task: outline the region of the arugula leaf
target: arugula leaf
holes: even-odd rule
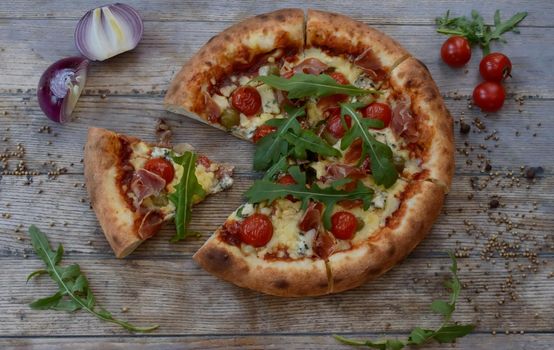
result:
[[[192,215],[192,208],[194,197],[204,198],[206,193],[198,182],[195,174],[197,154],[187,151],[180,156],[173,154],[172,157],[173,161],[183,167],[183,174],[178,185],[174,188],[177,190],[168,196],[169,200],[174,204],[176,208],[174,221],[176,225],[176,234],[172,237],[171,242],[177,242],[195,233],[187,232],[186,226],[190,223]]]
[[[53,251],[45,234],[40,231],[36,226],[32,225],[29,229],[32,245],[36,254],[42,259],[46,266],[46,269],[35,271],[28,276],[27,280],[42,274],[46,271],[58,286],[59,291],[48,297],[38,299],[31,303],[30,307],[37,310],[45,310],[50,309],[62,311],[73,312],[79,310],[84,310],[104,321],[115,323],[128,330],[134,332],[150,332],[160,327],[157,325],[146,327],[137,327],[127,322],[116,319],[106,310],[95,311],[96,304],[94,296],[86,278],[83,274],[78,264],[73,264],[65,267],[59,266],[64,251],[61,243],[55,251]]]
[[[354,103],[341,103],[341,116],[345,125],[344,116],[347,115],[352,118],[352,126],[345,134],[341,141],[341,149],[345,150],[359,137],[362,141],[362,151],[360,161],[362,161],[369,152],[371,163],[372,174],[377,184],[385,186],[387,188],[393,185],[398,178],[398,174],[393,162],[393,153],[389,146],[376,140],[369,131],[369,127],[382,127],[382,121],[371,119],[362,118],[356,110],[366,105],[361,102]]]
[[[306,174],[300,171],[298,165],[287,169],[297,183],[288,185],[279,184],[265,179],[255,181],[245,195],[249,202],[255,204],[266,200],[270,202],[280,198],[284,198],[290,195],[295,198],[302,201],[302,208],[306,209],[311,200],[321,202],[326,206],[323,215],[323,220],[324,226],[329,230],[331,226],[331,217],[333,206],[339,201],[349,199],[360,199],[364,202],[364,211],[370,206],[373,194],[373,190],[362,183],[358,181],[356,187],[351,191],[345,191],[337,189],[333,186],[326,188],[322,188],[316,184],[312,184],[309,188],[306,185]]]
[[[291,106],[286,106],[285,109],[289,118],[283,119],[271,119],[264,124],[277,127],[276,131],[265,136],[258,142],[255,153],[253,166],[255,170],[265,170],[278,161],[282,157],[288,154],[289,150],[288,142],[285,140],[284,136],[289,130],[293,130],[296,133],[300,133],[301,127],[297,119],[299,117],[305,115],[305,108],[304,106],[296,108]]]
[[[285,133],[284,136],[285,140],[290,144],[294,146],[293,153],[296,159],[306,159],[307,155],[306,151],[310,151],[320,155],[329,157],[331,156],[338,157],[342,154],[338,150],[334,148],[310,130],[303,129],[296,135],[290,132]]]
[[[502,22],[500,15],[500,11],[496,10],[494,16],[494,30],[493,26],[485,24],[484,20],[480,14],[476,11],[472,10],[470,19],[464,16],[451,18],[449,9],[445,16],[436,18],[436,23],[438,27],[437,32],[442,34],[463,36],[472,44],[479,44],[483,50],[484,55],[490,53],[490,42],[494,40],[506,41],[500,36],[507,32],[512,31],[518,33],[516,26],[527,16],[528,12],[519,12],[506,21]]]
[[[449,324],[451,315],[455,309],[455,305],[461,289],[461,284],[457,275],[457,262],[455,256],[451,253],[449,253],[452,263],[451,267],[452,279],[444,285],[452,291],[448,302],[441,300],[435,301],[431,304],[431,308],[436,312],[444,316],[444,320],[441,326],[436,330],[424,329],[416,326],[405,341],[394,339],[386,339],[377,341],[365,340],[355,340],[346,338],[335,334],[334,338],[344,344],[355,346],[365,346],[376,349],[385,350],[399,350],[409,345],[421,345],[433,340],[442,343],[454,342],[457,338],[462,337],[468,334],[473,330],[475,326],[471,324],[465,325]]]
[[[307,97],[322,97],[337,94],[342,94],[352,96],[357,96],[369,94],[380,93],[377,89],[365,89],[359,88],[350,84],[344,85],[340,84],[327,74],[314,75],[310,74],[299,73],[294,75],[289,79],[274,75],[264,76],[259,76],[254,79],[260,81],[274,88],[288,92],[288,97],[292,99]]]

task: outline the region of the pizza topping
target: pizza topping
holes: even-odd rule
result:
[[[340,115],[340,108],[333,108],[332,111],[330,110],[331,117],[328,119],[326,129],[334,138],[339,139],[343,137],[346,131],[345,127],[350,128],[352,124],[352,120],[349,116],[345,116],[344,120],[345,124],[343,126],[343,119]]]
[[[383,123],[383,128],[388,127],[390,123],[392,116],[392,111],[389,105],[384,103],[374,102],[361,109],[362,115],[364,118],[368,118],[381,120]]]
[[[234,91],[231,96],[231,102],[234,108],[245,115],[249,117],[256,115],[259,111],[261,107],[262,103],[260,95],[257,89],[253,87],[249,86],[241,86]]]
[[[241,227],[241,223],[235,220],[227,220],[220,230],[219,229],[219,234],[221,239],[228,244],[236,246],[240,246],[241,242],[240,233]]]
[[[416,122],[415,118],[411,115],[410,109],[411,101],[409,96],[404,95],[402,99],[398,101],[393,111],[393,117],[390,125],[392,130],[396,135],[405,139],[409,143],[417,142],[419,135],[417,129]]]
[[[277,128],[273,126],[267,125],[260,125],[256,130],[254,134],[252,139],[254,143],[258,143],[258,141],[264,137],[274,132],[278,129]]]
[[[273,234],[273,226],[271,221],[267,215],[261,214],[253,214],[245,219],[241,224],[240,233],[240,239],[245,243],[251,245],[255,247],[260,247],[266,245],[270,241]]]
[[[334,237],[329,232],[325,230],[321,230],[317,235],[314,245],[314,251],[316,255],[325,260],[326,260],[332,255],[336,248],[336,241]]]
[[[360,159],[362,152],[362,142],[359,138],[351,144],[344,155],[344,161],[349,164],[353,163],[357,163]]]
[[[157,175],[165,180],[165,184],[168,184],[172,182],[175,175],[175,171],[173,166],[171,162],[164,158],[153,158],[146,162],[144,169],[148,171]]]
[[[164,219],[163,215],[157,211],[151,210],[146,213],[141,222],[139,227],[138,232],[139,237],[143,240],[150,238],[156,234],[160,229],[163,223]]]
[[[240,117],[239,112],[231,108],[227,108],[223,110],[223,111],[220,118],[220,124],[226,128],[228,130],[232,129],[234,127],[239,125],[240,123]]]
[[[307,58],[293,68],[293,74],[303,73],[308,74],[319,75],[330,67],[316,58]]]
[[[349,212],[345,211],[339,211],[332,215],[331,220],[332,224],[331,231],[336,238],[344,240],[350,239],[354,234],[357,230],[358,224],[358,220],[354,215]]]
[[[221,109],[219,105],[214,101],[212,97],[206,93],[205,95],[204,93],[205,105],[205,109],[208,117],[208,121],[212,123],[220,122],[219,121],[219,120],[221,113]]]
[[[135,206],[140,206],[144,198],[159,194],[166,186],[166,181],[162,177],[157,174],[152,172],[145,169],[139,169],[133,174],[133,178],[130,186],[132,191],[136,198]]]
[[[373,53],[371,48],[368,48],[364,51],[353,60],[354,64],[359,67],[375,81],[381,81],[386,80],[387,74],[382,65],[378,57]]]
[[[299,229],[304,232],[307,232],[311,230],[318,230],[321,224],[321,216],[323,209],[322,204],[317,202],[310,202],[310,203],[304,214],[304,215],[298,225]]]

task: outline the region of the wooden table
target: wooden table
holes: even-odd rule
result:
[[[459,254],[460,276],[465,285],[454,320],[477,323],[476,331],[452,347],[459,349],[550,349],[554,347],[554,242],[552,234],[554,227],[554,117],[554,3],[550,1],[434,1],[344,1],[324,2],[284,1],[229,2],[209,1],[128,1],[144,16],[144,38],[136,50],[92,66],[86,89],[78,104],[73,122],[61,126],[45,119],[36,102],[36,85],[43,70],[56,59],[77,54],[72,37],[76,23],[85,10],[106,1],[13,1],[0,3],[0,150],[15,151],[20,143],[25,154],[10,157],[6,171],[14,171],[21,159],[28,170],[41,173],[33,177],[6,175],[0,177],[0,347],[51,349],[168,348],[294,348],[335,349],[341,346],[329,335],[337,333],[357,338],[406,335],[414,326],[435,327],[441,320],[428,309],[432,300],[446,295],[441,282],[449,276],[447,251],[452,250]],[[252,146],[222,132],[163,110],[162,97],[176,70],[210,37],[245,17],[287,6],[311,7],[342,12],[388,33],[429,66],[456,121],[457,173],[443,213],[425,241],[404,262],[378,280],[346,293],[315,298],[283,299],[244,290],[214,278],[195,265],[190,257],[231,210],[242,202],[241,195],[257,175],[251,171]],[[195,208],[192,228],[203,233],[203,237],[170,245],[171,228],[166,229],[123,261],[115,259],[89,206],[83,183],[82,150],[88,126],[101,126],[154,141],[154,127],[158,118],[164,118],[173,129],[176,143],[186,141],[216,160],[236,164],[236,183],[231,190],[212,197]],[[510,96],[501,112],[489,116],[468,107],[468,97],[479,79],[477,66],[482,53],[476,48],[467,69],[452,70],[439,60],[439,48],[446,37],[436,34],[433,20],[450,8],[455,15],[468,15],[473,7],[490,20],[497,7],[508,17],[518,11],[530,11],[518,34],[506,34],[507,44],[494,44],[494,48],[508,54],[514,65],[513,77],[506,86]],[[31,249],[26,230],[31,223],[39,226],[55,244],[64,243],[67,263],[78,262],[87,274],[99,303],[119,317],[138,324],[159,323],[160,329],[149,335],[132,334],[81,312],[32,311],[27,304],[56,290],[47,276],[25,283],[26,275],[42,265]],[[519,175],[521,167],[544,167],[533,181]],[[460,118],[472,126],[467,136],[458,132]],[[503,249],[513,251],[516,258],[506,259],[497,253]],[[484,172],[484,158],[489,159],[492,169]],[[500,207],[489,209],[492,199],[498,199]],[[47,175],[61,169],[61,176]],[[434,349],[451,348],[433,344]]]

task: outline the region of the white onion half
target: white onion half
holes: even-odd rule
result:
[[[91,60],[100,61],[104,60],[135,48],[141,39],[143,34],[143,23],[141,17],[135,9],[128,5],[120,3],[115,3],[90,10],[82,17],[77,25],[75,32],[75,43],[77,48],[83,55]]]

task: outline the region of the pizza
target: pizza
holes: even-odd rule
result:
[[[84,155],[85,179],[92,206],[105,235],[116,256],[121,259],[131,253],[137,246],[157,233],[164,222],[174,219],[178,205],[173,197],[190,172],[197,188],[191,199],[191,203],[199,203],[207,195],[219,192],[230,187],[233,183],[231,166],[214,163],[207,157],[194,153],[190,145],[182,144],[171,147],[146,143],[137,138],[120,134],[102,128],[89,128]]]
[[[229,28],[211,39],[176,74],[164,99],[167,110],[188,116],[255,143],[254,169],[262,172],[263,178],[256,181],[246,193],[247,202],[230,215],[192,258],[210,273],[239,286],[279,296],[311,296],[341,292],[358,286],[384,273],[405,258],[427,234],[438,215],[451,184],[454,168],[452,119],[427,68],[394,40],[379,31],[343,15],[314,10],[284,9],[248,19]]]

